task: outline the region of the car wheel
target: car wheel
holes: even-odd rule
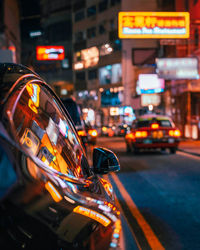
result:
[[[175,154],[177,149],[175,148],[170,148],[170,152],[171,154]]]
[[[131,153],[131,148],[129,144],[127,142],[126,144],[126,153]]]

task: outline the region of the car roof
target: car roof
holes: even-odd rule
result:
[[[146,115],[142,115],[138,117],[137,118],[138,121],[145,120],[150,120],[154,119],[163,120],[171,120],[171,118],[169,116],[165,115],[151,114],[144,114]]]
[[[5,101],[6,97],[9,93],[16,81],[22,76],[26,74],[33,74],[38,77],[39,77],[36,73],[32,71],[28,68],[24,66],[19,64],[9,63],[0,63],[0,90],[1,88],[0,95],[0,104],[1,104]]]

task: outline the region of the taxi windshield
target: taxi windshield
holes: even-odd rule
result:
[[[73,126],[70,120],[56,99],[45,85],[40,84],[33,80],[28,82],[27,84],[15,91],[13,95],[10,98],[10,102],[14,102],[11,99],[15,100],[12,119],[14,124],[14,128],[19,139],[20,144],[24,146],[29,153],[37,157],[49,167],[54,169],[64,174],[68,174],[78,178],[83,178],[90,175],[90,169],[86,159],[84,150],[81,145]],[[33,174],[33,169],[31,165],[29,171]]]

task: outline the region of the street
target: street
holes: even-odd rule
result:
[[[200,241],[199,237],[200,225],[200,199],[199,195],[200,181],[200,157],[190,155],[179,151],[174,156],[168,152],[141,152],[137,155],[127,154],[123,137],[102,137],[98,139],[96,146],[102,146],[111,149],[118,157],[121,165],[121,169],[119,173],[109,175],[109,179],[112,183],[116,194],[116,198],[119,203],[123,220],[123,227],[124,249],[200,249]]]

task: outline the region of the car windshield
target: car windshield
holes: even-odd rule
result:
[[[49,91],[47,87],[36,82],[29,81],[27,84],[22,86],[14,92],[14,94],[9,98],[8,105],[14,103],[14,107],[12,119],[14,124],[14,128],[19,139],[20,144],[24,146],[28,152],[43,161],[47,166],[60,172],[66,174],[79,178],[83,178],[91,175],[89,166],[85,154],[84,150],[81,145],[73,126],[71,122],[63,111],[62,108],[56,99]],[[35,176],[34,168],[29,162],[28,167],[30,172]]]
[[[152,123],[156,123],[159,124],[159,127],[171,127],[173,126],[172,122],[168,119],[164,118],[150,118],[148,119],[144,119],[138,120],[136,124],[136,128],[148,127],[152,127],[151,126]]]

